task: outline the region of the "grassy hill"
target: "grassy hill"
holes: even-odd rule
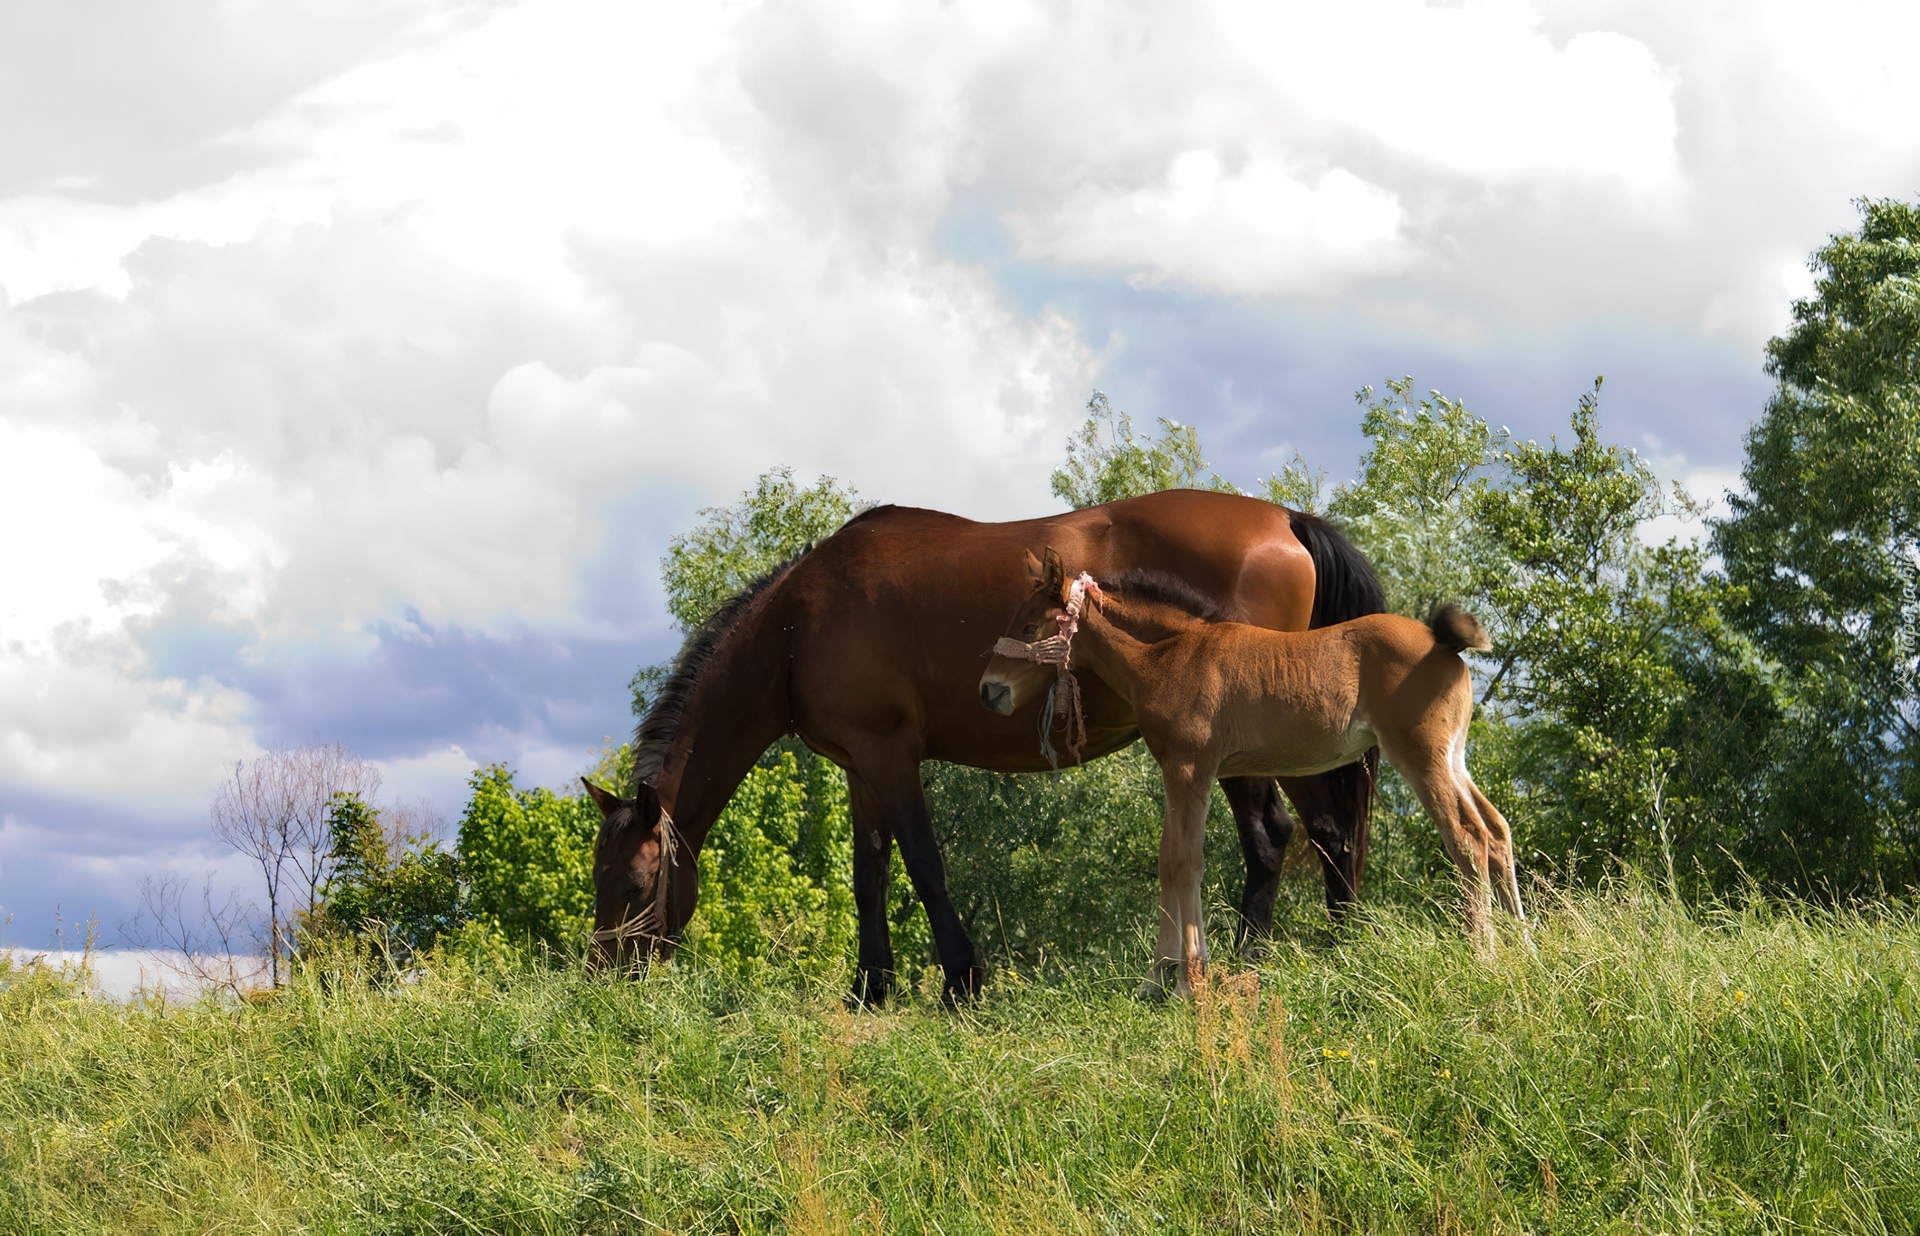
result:
[[[1132,972],[1000,976],[981,1005],[955,1014],[922,999],[879,1013],[847,1014],[830,990],[745,984],[684,964],[631,984],[562,971],[443,962],[413,982],[386,986],[349,973],[308,973],[282,993],[242,1005],[112,1006],[43,969],[0,969],[0,1227],[8,1231],[962,1232],[1620,1230],[1913,1232],[1920,1223],[1920,927],[1910,911],[1826,912],[1767,903],[1691,914],[1629,883],[1546,905],[1530,936],[1476,959],[1445,914],[1390,910],[1337,934],[1302,931],[1253,971],[1223,972],[1193,1005],[1144,1005],[1131,999]]]

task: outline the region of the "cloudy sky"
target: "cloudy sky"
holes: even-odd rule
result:
[[[1919,10],[1907,3],[1193,3],[707,4],[262,0],[0,0],[0,917],[0,943],[46,944],[59,912],[117,927],[141,875],[227,865],[205,838],[209,792],[233,761],[276,746],[339,740],[381,763],[388,794],[456,814],[473,765],[507,759],[531,782],[561,783],[626,726],[626,678],[673,647],[656,584],[664,542],[774,464],[843,478],[867,497],[1002,519],[1058,509],[1044,480],[1095,385],[1136,415],[1197,422],[1215,464],[1248,487],[1298,450],[1340,477],[1357,459],[1355,387],[1405,373],[1528,435],[1550,433],[1594,374],[1606,374],[1605,426],[1708,496],[1736,479],[1742,433],[1766,395],[1759,349],[1807,287],[1806,252],[1855,218],[1850,198],[1920,191]]]

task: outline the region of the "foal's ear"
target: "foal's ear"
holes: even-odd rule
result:
[[[622,804],[622,799],[582,776],[581,780],[587,791],[605,817],[611,816]]]
[[[1042,586],[1046,580],[1046,572],[1040,560],[1029,550],[1024,550],[1025,564],[1029,576],[1036,588]]]
[[[1055,549],[1049,545],[1045,552],[1045,571],[1044,586],[1055,592],[1063,592],[1066,586],[1066,573],[1063,562]]]

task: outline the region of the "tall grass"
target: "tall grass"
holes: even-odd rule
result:
[[[683,965],[628,983],[562,970],[492,968],[445,960],[412,982],[385,985],[347,970],[308,973],[280,994],[241,1005],[113,1006],[40,969],[0,970],[0,1226],[13,1231],[1189,1231],[1717,1230],[1910,1232],[1920,1225],[1920,926],[1909,911],[1825,911],[1765,903],[1690,913],[1633,882],[1550,901],[1530,934],[1477,959],[1446,914],[1387,910],[1347,930],[1278,943],[1256,971],[1219,972],[1190,1006],[1135,1003],[1132,972],[1091,968],[1038,981],[1003,972],[979,1005],[956,1013],[919,998],[880,1013],[845,1013],[834,990],[746,984]]]

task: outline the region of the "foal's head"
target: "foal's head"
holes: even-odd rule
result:
[[[689,855],[678,852],[678,837],[652,786],[641,783],[634,798],[623,798],[582,779],[604,818],[596,840],[593,868],[595,907],[592,957],[599,962],[628,966],[671,957],[682,920],[677,882],[691,879]]]
[[[1026,567],[1032,582],[1032,590],[1005,630],[1005,637],[1025,645],[1057,633],[1059,616],[1065,613],[1070,584],[1064,564],[1055,549],[1048,547],[1043,561],[1028,550],[1025,554]],[[1058,674],[1053,667],[994,652],[979,683],[982,705],[1001,715],[1012,715],[1022,702],[1048,689]]]
[[[1151,643],[1228,616],[1217,600],[1180,578],[1162,571],[1135,568],[1088,589],[1087,607],[1097,606],[1104,617],[1136,639]],[[1004,639],[1028,645],[1062,631],[1074,584],[1057,552],[1048,547],[1044,561],[1028,551],[1025,562],[1034,587],[1008,626]],[[1022,702],[1049,688],[1058,673],[1053,667],[1025,658],[994,653],[980,681],[981,700],[986,707],[1005,716],[1014,713]]]

